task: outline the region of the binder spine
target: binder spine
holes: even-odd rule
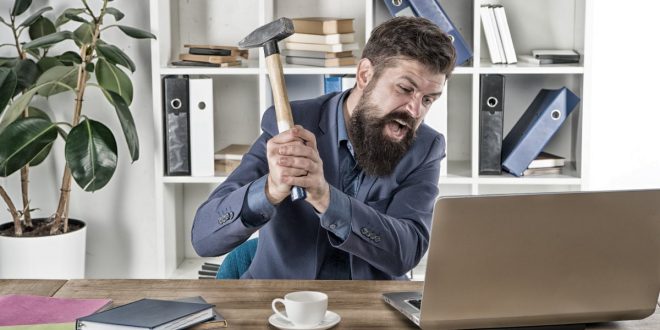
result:
[[[479,133],[479,174],[496,175],[501,174],[503,123],[504,99],[504,76],[495,74],[486,74],[480,76],[480,92]]]
[[[412,8],[410,4],[409,0],[383,0],[388,10],[393,17],[408,16],[418,16],[416,12]]]
[[[190,175],[190,150],[189,127],[189,110],[188,81],[188,77],[172,76],[167,76],[163,78],[163,108],[164,112],[163,116],[164,124],[164,161],[165,159],[164,169],[165,175],[171,176],[182,175]]]
[[[206,77],[200,77],[189,79],[190,117],[190,148],[191,176],[201,176],[208,177],[214,175],[214,127],[213,112],[214,108],[213,103],[213,79]]]

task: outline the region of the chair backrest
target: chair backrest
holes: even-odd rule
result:
[[[239,279],[242,275],[249,267],[256,253],[258,242],[257,237],[246,241],[241,244],[225,256],[225,258],[221,264],[219,269],[216,275],[216,279]]]

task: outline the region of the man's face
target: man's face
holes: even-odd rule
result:
[[[416,61],[410,60],[398,60],[396,66],[389,68],[385,68],[377,80],[372,79],[366,87],[350,118],[349,133],[354,148],[357,162],[367,174],[377,176],[385,176],[391,174],[395,166],[411,146],[417,129],[423,120],[433,102],[440,97],[445,81],[445,74],[430,74],[423,65]]]

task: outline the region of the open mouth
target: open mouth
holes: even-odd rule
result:
[[[408,124],[404,121],[400,119],[393,119],[385,125],[385,134],[394,140],[398,141],[404,138],[410,128]]]

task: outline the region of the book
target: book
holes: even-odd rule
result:
[[[542,152],[529,164],[528,169],[540,168],[559,167],[563,167],[565,164],[565,158],[546,152]]]
[[[176,66],[183,66],[204,67],[221,67],[222,65],[223,64],[205,62],[185,61],[173,61],[172,60],[171,65]],[[227,63],[222,63],[225,64]]]
[[[330,94],[328,93],[338,92],[342,91],[342,77],[339,75],[325,75],[324,78],[324,94]]]
[[[504,63],[500,55],[499,45],[495,35],[497,33],[491,12],[493,10],[487,5],[482,5],[480,8],[480,14],[483,30],[488,48],[489,53],[490,57],[491,63],[495,64]]]
[[[532,51],[532,56],[538,59],[556,59],[571,60],[575,60],[579,61],[581,55],[574,50],[566,49],[537,49]]]
[[[428,19],[440,27],[440,29],[449,35],[456,50],[456,65],[460,65],[463,64],[472,58],[472,51],[456,26],[451,20],[438,1],[420,0],[408,0],[412,8],[417,14],[417,16],[423,17]]]
[[[162,81],[163,87],[163,115],[164,169],[165,175],[171,176],[178,175],[190,175],[189,105],[189,97],[188,76],[181,76],[169,75],[164,77]]]
[[[506,63],[506,56],[504,52],[504,47],[501,34],[499,29],[497,23],[494,10],[492,5],[488,5],[488,14],[492,23],[492,29],[495,37],[495,41],[499,55],[498,56],[500,60],[498,63]]]
[[[327,59],[332,58],[352,57],[354,52],[350,51],[334,52],[314,51],[300,50],[282,49],[280,54],[287,56],[305,57],[316,58],[323,58]]]
[[[207,55],[230,56],[241,57],[248,60],[249,55],[249,51],[246,49],[241,49],[235,46],[217,45],[191,44],[184,44],[184,48],[188,48],[189,54],[198,55]]]
[[[517,63],[517,59],[514,46],[513,41],[506,16],[505,10],[503,6],[499,5],[496,5],[492,7],[500,36],[502,41],[503,50],[505,57],[506,63],[509,64]]]
[[[226,320],[217,310],[218,309],[212,308],[213,318],[193,326],[186,329],[189,330],[202,330],[220,328],[225,328],[229,326]],[[193,297],[188,297],[174,300],[176,301],[207,304],[206,300],[200,296],[195,296]]]
[[[480,107],[479,116],[479,174],[493,175],[497,175],[501,174],[501,154],[503,133],[505,76],[497,74],[482,74],[480,77],[480,96],[479,103]]]
[[[112,299],[86,299],[60,298],[31,295],[22,295],[12,294],[8,295],[0,296],[0,326],[25,325],[37,324],[73,322],[78,318],[92,314],[111,305]]]
[[[226,56],[204,55],[199,55],[187,54],[183,53],[179,55],[179,60],[189,61],[204,62],[220,64],[223,63],[230,63],[240,61],[240,57],[232,56]]]
[[[319,35],[351,33],[354,32],[353,23],[354,19],[352,18],[317,17],[305,17],[301,18],[293,18],[292,20],[294,27],[294,31],[298,33],[315,34]]]
[[[572,112],[581,99],[567,88],[563,87],[559,89],[543,89],[539,92],[530,105],[503,140],[502,149],[502,168],[515,176],[521,176],[530,163],[537,157]]]
[[[287,56],[285,59],[286,63],[290,64],[303,65],[325,67],[332,67],[352,65],[356,65],[356,58],[354,57],[335,58],[327,59],[317,58],[301,57]]]
[[[145,298],[101,312],[76,319],[76,328],[81,329],[90,330],[101,329],[105,330],[110,329],[182,329],[214,318],[213,304],[184,302],[153,299]]]
[[[213,81],[210,77],[200,76],[200,77],[189,77],[190,125],[190,148],[191,176],[197,177],[202,176],[210,177],[214,175],[214,132],[213,128],[214,124]]]
[[[527,55],[523,54],[524,55],[518,55],[518,58],[523,62],[539,65],[554,64],[575,64],[579,63],[579,58],[537,58],[531,55]]]
[[[215,170],[217,174],[222,175],[226,175],[230,173],[239,166],[243,156],[245,154],[249,151],[250,145],[237,144],[233,144],[226,147],[215,152],[214,156],[215,162]]]
[[[311,44],[303,43],[285,42],[285,48],[291,50],[305,50],[310,51],[333,52],[341,52],[354,50],[358,49],[358,43],[338,44]]]
[[[307,43],[322,44],[328,44],[349,43],[353,43],[355,40],[355,33],[333,34],[322,35],[314,34],[299,33],[295,33],[286,39],[289,42]]]
[[[545,175],[552,175],[561,174],[563,169],[563,166],[557,166],[559,167],[555,167],[533,168],[529,168],[524,171],[522,175],[524,176]]]

